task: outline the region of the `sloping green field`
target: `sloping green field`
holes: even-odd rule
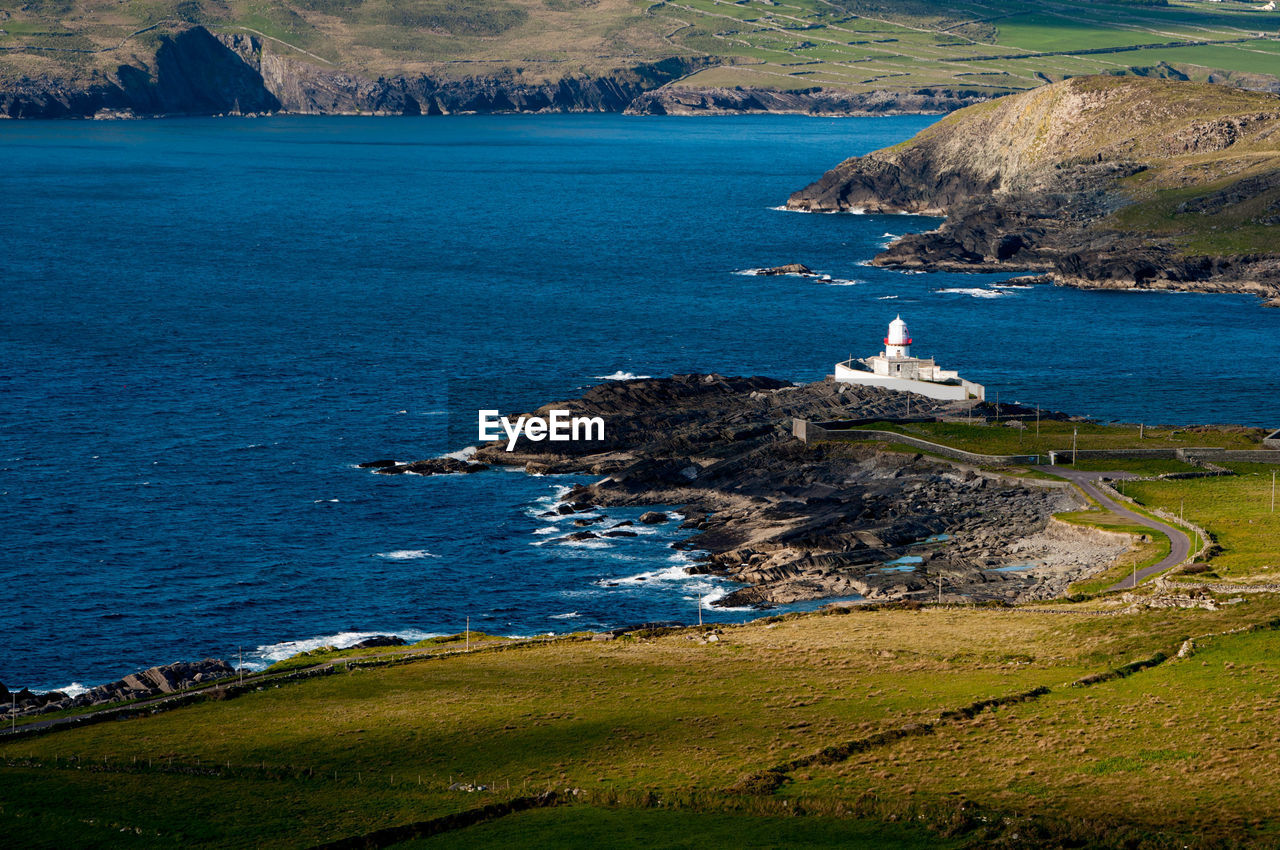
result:
[[[885,610],[779,618],[723,629],[714,642],[697,628],[609,642],[570,640],[500,652],[487,650],[312,679],[133,720],[117,721],[0,744],[0,831],[35,847],[307,847],[555,791],[558,805],[455,830],[410,845],[465,847],[534,846],[988,846],[1030,816],[1046,836],[1130,839],[1139,834],[1205,847],[1190,825],[1205,820],[1215,838],[1271,836],[1256,820],[1279,803],[1280,786],[1269,778],[1279,746],[1270,719],[1275,707],[1274,631],[1215,638],[1203,636],[1268,622],[1280,613],[1280,601],[1262,597],[1216,611],[1178,610],[1125,614],[1101,601],[1050,612],[985,609]],[[1156,664],[1191,636],[1205,645],[1204,657]],[[1153,666],[1122,679],[1095,676],[1142,659]],[[1158,803],[1125,780],[1162,778]],[[1178,815],[1162,824],[1157,814],[1170,804]],[[619,840],[591,843],[615,831]],[[1074,816],[1096,811],[1085,825]]]

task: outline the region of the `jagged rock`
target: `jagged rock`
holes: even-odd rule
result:
[[[367,648],[404,646],[408,644],[404,639],[393,635],[376,635],[354,644],[352,648]]]
[[[59,692],[35,694],[25,688],[14,695],[19,714],[61,710],[65,708],[95,706],[123,700],[146,698],[179,691],[192,686],[234,674],[234,669],[221,659],[205,659],[198,662],[180,662],[155,667],[129,675],[118,681],[96,686],[73,698]]]
[[[816,274],[813,270],[801,263],[793,263],[774,267],[758,269],[754,271],[754,275],[764,276],[797,275],[812,276]]]
[[[663,524],[670,520],[669,515],[663,512],[657,511],[649,511],[644,513],[639,517],[639,521],[644,524],[649,525]]]
[[[483,471],[489,468],[486,464],[468,462],[450,457],[440,457],[417,461],[411,463],[380,467],[375,469],[375,473],[394,475],[410,473],[420,475],[461,474],[471,474]]]
[[[396,461],[388,459],[363,462],[357,465],[360,469],[382,469],[395,466],[396,465]]]
[[[568,534],[563,539],[571,541],[581,541],[594,539],[598,539],[599,535],[591,531],[581,531]]]

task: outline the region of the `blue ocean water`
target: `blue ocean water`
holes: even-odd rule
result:
[[[935,220],[901,216],[804,215],[776,210],[788,194],[843,158],[902,140],[933,121],[926,117],[828,120],[780,116],[692,119],[607,116],[508,116],[435,119],[290,118],[0,124],[0,566],[8,580],[0,604],[0,682],[39,688],[101,682],[154,663],[239,652],[256,663],[356,632],[451,633],[464,627],[515,635],[695,617],[699,601],[724,591],[714,580],[681,577],[674,524],[641,538],[571,547],[553,542],[542,512],[569,481],[499,471],[464,477],[376,476],[352,467],[361,460],[426,458],[473,442],[476,409],[522,410],[575,394],[607,375],[704,371],[817,380],[840,358],[877,351],[887,321],[901,311],[921,351],[1011,399],[1115,419],[1181,423],[1217,421],[1280,425],[1274,380],[1238,367],[1277,359],[1280,315],[1249,297],[996,288],[999,276],[899,274],[862,265],[892,235],[933,226]],[[832,281],[739,275],[738,271],[796,260],[831,275]],[[746,619],[752,612],[703,611],[709,619]]]

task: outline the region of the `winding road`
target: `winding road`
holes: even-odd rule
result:
[[[1104,508],[1130,522],[1158,531],[1169,538],[1171,545],[1170,554],[1155,564],[1137,571],[1136,576],[1137,583],[1152,575],[1164,572],[1184,562],[1191,553],[1191,541],[1187,534],[1176,527],[1147,517],[1128,508],[1105,495],[1096,484],[1097,480],[1103,477],[1115,480],[1138,477],[1131,473],[1121,472],[1078,471],[1060,466],[1038,466],[1040,471],[1069,480]],[[1135,578],[1132,574],[1108,588],[1107,592],[1135,588]]]

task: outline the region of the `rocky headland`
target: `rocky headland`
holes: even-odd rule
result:
[[[1253,293],[1267,299],[1280,299],[1280,244],[1275,235],[1280,218],[1280,96],[1191,82],[1130,77],[1082,77],[957,111],[904,143],[845,161],[788,199],[788,208],[814,212],[885,212],[946,216],[939,229],[898,239],[873,261],[885,267],[957,271],[1029,271],[1059,284],[1107,288],[1152,288]]]
[[[470,462],[521,467],[532,473],[586,473],[600,479],[574,488],[551,513],[585,517],[562,542],[630,535],[629,524],[606,516],[612,506],[678,506],[693,535],[679,545],[701,553],[693,571],[724,576],[749,585],[718,601],[722,605],[765,605],[811,599],[859,596],[872,600],[919,599],[1018,601],[1062,595],[1070,581],[1109,563],[1128,546],[1127,539],[1093,536],[1049,521],[1053,513],[1081,506],[1075,490],[1016,479],[869,442],[805,444],[791,436],[790,420],[873,419],[959,415],[959,409],[926,398],[826,381],[799,386],[765,377],[733,378],[716,375],[678,375],[670,378],[612,382],[589,389],[580,399],[546,405],[535,414],[561,409],[606,420],[604,440],[551,443],[520,440],[511,453],[500,443],[481,446]],[[670,521],[659,510],[640,517],[641,523]]]

